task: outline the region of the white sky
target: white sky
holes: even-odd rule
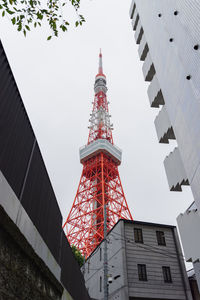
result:
[[[144,82],[142,71],[142,62],[140,62],[129,16],[129,9],[131,1],[111,0],[82,0],[81,12],[85,17],[87,21],[82,28],[72,29],[47,43],[46,39],[49,34],[47,27],[45,26],[38,30],[33,30],[25,39],[5,18],[0,20],[0,35],[38,141],[60,206],[64,222],[72,205],[82,171],[82,167],[79,161],[79,148],[87,143],[88,133],[88,122],[92,107],[91,103],[94,96],[93,85],[98,66],[98,58],[99,48],[102,47],[104,72],[107,76],[109,108],[114,126],[114,143],[123,150],[122,166],[118,167],[128,204],[134,219],[139,220],[170,224],[176,224],[176,216],[185,210],[193,200],[190,188],[185,186],[183,193],[169,191],[163,163],[165,157],[176,146],[175,141],[169,145],[158,143],[154,123],[158,110],[150,107],[147,93],[148,83]],[[68,5],[69,15],[73,16],[73,12]]]

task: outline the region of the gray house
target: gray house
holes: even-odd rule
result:
[[[176,227],[172,226],[137,221],[119,220],[109,233],[107,238],[108,242],[108,255],[109,285],[109,299],[115,300],[160,299],[177,299],[182,300],[186,299],[191,300],[192,298],[183,258],[177,234]],[[104,242],[102,242],[94,251],[87,260],[83,269],[86,286],[91,297],[95,299],[103,299],[103,260]]]

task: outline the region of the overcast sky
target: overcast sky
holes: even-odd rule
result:
[[[114,126],[113,136],[115,144],[123,150],[122,164],[119,168],[121,178],[128,204],[134,219],[161,223],[176,224],[176,216],[185,210],[193,200],[190,187],[185,187],[183,192],[170,192],[168,186],[163,163],[164,158],[177,144],[172,142],[168,145],[158,143],[154,124],[154,120],[159,110],[155,108],[150,108],[147,92],[148,83],[143,81],[142,64],[139,60],[138,47],[135,42],[129,15],[129,8],[132,1],[110,0],[82,0],[81,12],[85,17],[87,21],[82,28],[75,29],[71,27],[69,31],[48,42],[45,40],[49,34],[46,25],[38,30],[34,30],[25,38],[5,19],[0,18],[0,35],[23,100],[40,146],[47,169],[53,185],[64,220],[67,216],[72,205],[81,175],[82,167],[79,161],[79,148],[87,143],[88,133],[88,122],[94,96],[93,86],[98,67],[98,58],[99,48],[102,47],[104,72],[107,77],[109,108]],[[73,10],[68,7],[70,17],[74,16]]]

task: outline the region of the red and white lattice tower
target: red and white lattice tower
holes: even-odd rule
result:
[[[100,243],[104,237],[104,204],[106,204],[107,220],[107,227],[108,231],[114,226],[119,219],[132,219],[126,200],[119,175],[118,168],[121,162],[122,151],[113,144],[112,131],[112,126],[108,109],[108,103],[106,95],[107,91],[106,82],[106,77],[103,73],[102,62],[102,55],[100,51],[99,58],[99,70],[96,76],[94,88],[95,95],[92,112],[90,116],[88,144],[80,149],[80,161],[83,165],[83,169],[77,192],[71,209],[66,221],[63,226],[65,232],[70,244],[76,246],[87,258],[96,247]]]

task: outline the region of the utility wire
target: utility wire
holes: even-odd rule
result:
[[[111,235],[114,233],[115,234],[121,237],[119,238],[115,238],[114,236],[114,240],[119,240],[127,242],[125,243],[130,243],[136,245],[138,247],[150,252],[158,253],[162,255],[167,257],[174,258],[177,256],[180,256],[181,258],[185,258],[182,254],[174,253],[171,252],[165,249],[159,249],[154,246],[153,246],[143,243],[143,245],[137,243],[132,239],[124,238],[121,234],[114,232],[112,232]],[[98,249],[99,248],[97,248],[90,257],[90,258],[95,254]],[[99,270],[99,268],[90,268],[90,270]],[[160,250],[164,252],[162,252],[158,251]],[[111,241],[107,242],[110,243]]]
[[[120,238],[119,240],[125,241],[125,242],[133,244],[148,251],[150,251],[164,255],[169,257],[174,258],[174,256],[179,256],[185,259],[185,258],[182,254],[178,253],[174,253],[169,251],[170,250],[162,249],[158,249],[157,247],[153,246],[152,246],[148,244],[143,243],[144,246],[141,245],[143,244],[140,244],[134,241],[133,239],[126,238],[125,239],[123,235],[115,232],[112,232],[111,235],[115,234],[119,236],[120,236]],[[115,241],[116,240],[118,239],[114,237]],[[164,252],[159,252],[162,251]],[[149,248],[151,249],[148,249]]]
[[[128,238],[123,238],[125,237],[121,234],[115,232],[111,232],[109,236],[113,236],[114,240],[119,240],[123,241],[127,243],[133,244],[138,247],[150,252],[158,253],[164,256],[172,258],[179,256],[184,259],[186,258],[181,254],[179,253],[173,253],[168,250],[164,249],[158,249],[157,247],[153,246],[143,243],[143,245],[140,244],[136,242],[132,239]],[[86,281],[87,281],[95,274],[100,270],[103,268],[103,263],[102,266],[98,268],[90,268],[91,271],[97,271],[91,275]],[[99,247],[97,247],[89,258],[90,259],[99,249]],[[121,269],[121,268],[108,264],[108,267],[113,268]],[[114,235],[114,234],[120,237],[121,238],[116,238]],[[111,242],[113,241],[109,241],[108,240],[108,244]],[[116,255],[114,254],[112,257],[113,257]],[[107,239],[109,240],[109,238]]]

